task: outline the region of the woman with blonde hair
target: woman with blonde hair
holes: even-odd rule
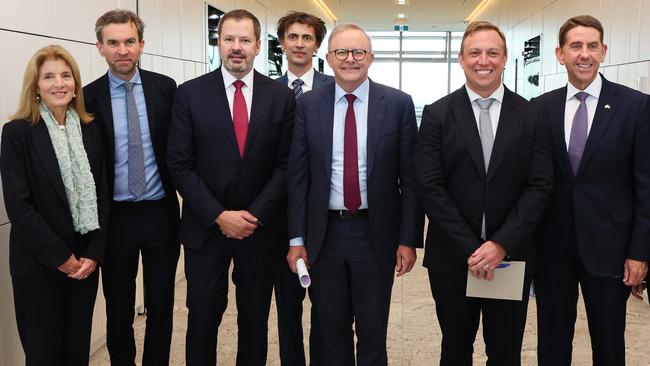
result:
[[[27,365],[60,365],[71,366],[88,364],[92,318],[98,283],[97,265],[104,257],[108,197],[104,173],[104,154],[99,130],[84,107],[79,68],[70,54],[62,46],[52,45],[38,50],[28,62],[23,80],[23,86],[18,110],[2,128],[0,167],[6,211],[11,222],[10,245],[10,271],[12,279],[16,319]]]

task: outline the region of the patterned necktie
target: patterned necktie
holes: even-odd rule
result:
[[[481,142],[483,154],[485,170],[487,174],[492,150],[494,142],[494,136],[489,111],[490,106],[495,100],[493,97],[488,99],[476,99],[476,103],[479,105],[480,109],[479,125]]]
[[[292,87],[294,95],[296,100],[303,94],[302,86],[304,83],[305,82],[300,79],[295,79],[292,83]]]
[[[480,136],[483,154],[485,170],[487,173],[494,142],[494,136],[489,111],[490,106],[495,100],[493,97],[488,99],[476,99],[476,103],[480,106],[479,124]],[[486,241],[486,234],[485,211],[482,218],[481,237]]]
[[[574,176],[577,174],[583,154],[588,134],[588,113],[586,103],[585,101],[589,94],[584,92],[579,92],[574,95],[580,102],[579,106],[574,116],[571,131],[568,150],[568,154]]]
[[[144,161],[144,154],[142,144],[142,140],[139,117],[133,92],[134,83],[130,82],[125,82],[127,111],[128,148],[128,184],[129,190],[137,199],[143,196],[146,190],[146,181]]]
[[[355,213],[359,208],[361,204],[361,197],[359,184],[358,161],[356,120],[353,107],[356,96],[352,94],[345,94],[348,104],[345,119],[344,142],[344,158],[343,181],[344,205],[351,213]]]
[[[245,99],[242,90],[244,83],[242,80],[237,80],[233,82],[235,88],[233,107],[233,121],[235,133],[240,154],[243,158],[248,128],[248,113]]]

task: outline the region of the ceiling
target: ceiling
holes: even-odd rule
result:
[[[398,13],[403,13],[408,17],[409,31],[465,31],[465,25],[464,20],[482,0],[408,0],[406,5],[398,5],[395,0],[322,0],[330,9],[338,19],[336,24],[347,23],[356,23],[368,31],[392,31]]]

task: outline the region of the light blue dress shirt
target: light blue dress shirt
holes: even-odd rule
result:
[[[108,71],[113,119],[115,154],[115,175],[113,200],[118,201],[130,201],[153,200],[161,199],[165,197],[164,189],[159,174],[150,133],[145,97],[138,69],[130,81],[135,84],[133,90],[135,101],[139,116],[142,143],[144,156],[146,184],[147,189],[142,197],[136,197],[129,191],[128,182],[128,136],[126,91],[125,82]]]

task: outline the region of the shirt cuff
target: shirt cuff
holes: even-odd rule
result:
[[[298,246],[304,246],[304,238],[302,237],[295,237],[297,238],[292,238],[289,243],[289,244],[291,247]]]

